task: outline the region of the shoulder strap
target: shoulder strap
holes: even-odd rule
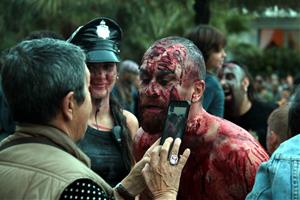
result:
[[[15,145],[31,143],[35,143],[46,144],[60,149],[64,151],[67,151],[60,146],[49,139],[45,137],[23,137],[25,138],[21,138],[10,141],[1,146],[0,147],[0,151],[2,151],[2,150]]]

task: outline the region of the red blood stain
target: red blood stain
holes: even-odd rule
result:
[[[169,45],[167,46],[166,47],[164,43],[157,43],[159,44],[153,46],[149,51],[148,50],[143,58],[143,59],[147,66],[147,70],[151,72],[155,71],[158,65],[158,69],[167,69],[172,71],[176,71],[175,70],[178,65],[180,66],[184,66],[184,62],[186,61],[186,48],[180,44]]]
[[[178,84],[188,84],[188,81],[191,82],[186,76],[186,70],[182,67],[186,61],[186,50],[184,46],[177,44],[172,45],[167,42],[161,42],[151,48],[145,55],[143,59],[143,63],[141,69],[145,71],[146,81],[143,80],[143,75],[141,79],[142,82],[139,93],[140,93],[140,99],[139,110],[141,121],[141,123],[145,130],[152,134],[163,129],[163,125],[165,120],[167,109],[170,100],[178,100],[181,98],[177,90]],[[170,77],[166,79],[169,81],[166,84],[162,81],[164,73],[167,74],[173,74],[173,78],[169,82]],[[151,106],[154,110],[154,106],[157,110],[156,112],[148,112]],[[164,75],[169,76],[171,75]]]
[[[254,178],[257,170],[260,163],[268,159],[268,155],[254,138],[247,132],[243,129],[230,122],[211,115],[201,109],[195,118],[188,120],[181,148],[180,153],[186,148],[191,148],[191,155],[182,173],[178,195],[177,199],[192,200],[204,199],[217,200],[234,200],[245,199],[246,195],[250,192],[254,183]],[[178,88],[185,88],[195,81],[199,79],[199,70],[194,63],[188,61],[186,49],[181,44],[172,44],[167,40],[162,40],[154,45],[151,49],[147,51],[143,59],[143,64],[141,68],[147,72],[149,77],[147,84],[142,84],[140,92],[140,106],[142,117],[142,128],[140,128],[135,139],[133,148],[136,159],[140,160],[148,148],[160,137],[162,129],[162,125],[165,119],[167,106],[171,99],[181,100],[183,91],[179,92]],[[176,81],[171,80],[164,86],[156,75],[158,71],[170,71],[177,75]],[[152,107],[161,108],[161,112],[157,114],[152,114],[147,112],[147,106]],[[149,193],[145,192],[140,199],[149,199]]]
[[[245,130],[230,122],[220,118],[213,116],[202,110],[197,117],[188,121],[184,139],[182,144],[181,151],[187,147],[191,149],[191,155],[182,173],[178,195],[177,199],[192,200],[208,199],[213,200],[240,200],[245,199],[246,195],[250,192],[254,183],[255,174],[261,162],[268,160],[268,155],[254,138]],[[159,137],[160,133],[150,134],[140,128],[134,142],[134,153],[137,160],[139,160],[152,143]],[[147,194],[143,194],[140,199],[149,199]]]

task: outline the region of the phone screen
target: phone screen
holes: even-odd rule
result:
[[[161,139],[160,144],[163,144],[166,138],[170,137],[177,138],[183,138],[184,133],[186,125],[186,120],[188,116],[190,105],[191,104],[187,101],[171,101],[168,108],[168,112],[164,127],[163,133]]]

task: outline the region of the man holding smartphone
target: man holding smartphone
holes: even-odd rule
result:
[[[191,148],[191,155],[182,173],[181,181],[177,199],[181,199],[188,200],[192,199],[229,200],[245,199],[246,195],[251,191],[253,185],[256,172],[261,162],[268,160],[268,156],[257,140],[246,131],[240,127],[228,121],[210,114],[203,109],[201,101],[205,86],[205,65],[202,54],[196,46],[190,41],[184,38],[178,37],[168,37],[157,41],[148,49],[144,55],[140,71],[140,75],[141,83],[139,92],[140,96],[139,112],[141,119],[141,126],[134,140],[134,153],[137,160],[141,159],[144,153],[157,138],[161,137],[163,130],[168,108],[169,102],[176,100],[178,101],[187,100],[191,102],[182,144],[182,149]],[[170,163],[174,165],[179,159],[170,152]],[[140,199],[151,199],[150,193],[145,191]]]
[[[174,100],[169,102],[168,110],[166,120],[165,118],[165,123],[162,135],[160,142],[160,144],[163,144],[166,138],[170,137],[175,138],[173,139],[178,138],[182,139],[184,135],[185,125],[186,120],[188,116],[190,106],[190,102],[188,101],[174,101]]]

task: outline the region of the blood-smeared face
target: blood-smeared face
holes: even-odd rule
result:
[[[141,119],[141,124],[144,130],[150,133],[157,133],[162,131],[164,122],[167,114],[167,108],[170,100],[191,100],[193,83],[197,77],[198,73],[197,69],[191,65],[187,66],[188,65],[186,61],[187,55],[186,48],[179,44],[168,45],[166,41],[157,44],[147,51],[143,58],[140,73],[140,81],[141,81],[139,93],[140,97],[139,111]]]
[[[88,63],[87,65],[90,71],[91,77],[90,89],[91,95],[93,99],[101,99],[109,95],[116,81],[117,72],[116,63]]]
[[[245,96],[245,92],[243,88],[242,82],[244,77],[244,73],[242,69],[238,66],[234,64],[226,64],[226,67],[223,67],[221,71],[219,72],[218,76],[221,82],[221,84],[223,88],[225,96],[225,112],[231,115],[231,114],[235,114],[235,112],[239,110],[239,108],[242,104],[242,102]]]

